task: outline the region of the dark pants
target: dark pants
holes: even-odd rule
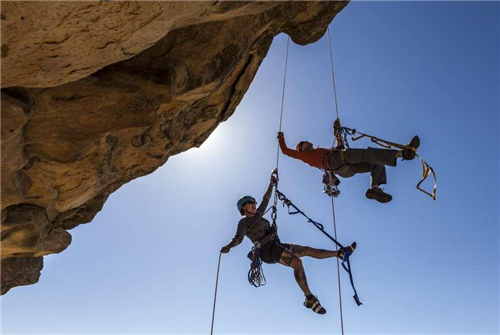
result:
[[[371,173],[371,186],[387,184],[385,165],[394,167],[397,163],[396,158],[397,150],[372,148],[370,147],[366,149],[347,149],[343,151],[334,151],[328,154],[327,161],[329,164],[328,168],[338,175],[345,178],[351,177],[358,173]]]
[[[284,250],[286,249],[290,250],[291,245],[287,243],[281,243],[279,239],[280,238],[276,238],[271,241],[260,247],[260,258],[263,262],[271,264],[278,263]],[[254,253],[250,251],[247,256],[251,261]]]

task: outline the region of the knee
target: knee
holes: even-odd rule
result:
[[[291,247],[291,251],[298,257],[302,257],[306,255],[307,255],[307,248],[302,246],[296,245],[292,245]]]
[[[363,160],[365,162],[373,163],[372,162],[372,157],[374,152],[374,148],[370,147],[368,147],[365,151],[364,149]]]
[[[296,270],[302,269],[303,268],[302,261],[302,260],[298,258],[294,258],[294,259],[291,264],[292,268]]]

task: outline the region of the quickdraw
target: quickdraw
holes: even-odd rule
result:
[[[340,121],[338,118],[334,121],[334,133],[336,144],[335,148],[340,150],[344,150],[349,148],[349,144],[347,139],[347,135],[354,135],[353,131],[351,129],[347,128],[341,126]]]

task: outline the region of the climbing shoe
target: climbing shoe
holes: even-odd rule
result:
[[[305,301],[304,304],[305,307],[311,309],[316,313],[320,314],[324,314],[326,313],[326,309],[322,307],[319,301],[316,296],[310,295],[311,296],[307,296]]]
[[[420,144],[420,140],[418,136],[414,136],[411,141],[406,145],[415,149],[415,151],[410,149],[404,149],[402,154],[404,159],[407,160],[411,160],[415,158],[416,150],[419,146]]]
[[[381,188],[377,187],[373,187],[369,189],[368,189],[365,194],[368,199],[373,199],[381,203],[387,203],[391,201],[392,200],[392,196],[391,195],[384,192]]]
[[[357,244],[358,243],[354,242],[349,246],[345,247],[341,249],[339,249],[339,254],[338,258],[343,259],[345,258],[346,252],[350,255],[354,252],[357,246]]]

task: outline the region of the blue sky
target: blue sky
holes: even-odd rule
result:
[[[420,154],[436,169],[439,185],[437,202],[414,189],[422,171],[418,160],[399,162],[397,168],[389,168],[386,189],[395,199],[386,205],[367,200],[363,195],[369,184],[369,174],[341,180],[341,196],[336,199],[337,229],[341,243],[359,242],[352,264],[362,308],[355,306],[346,274],[341,272],[345,334],[499,334],[499,137],[500,13],[499,2],[351,2],[330,25],[340,114],[342,124],[403,144],[417,133],[421,139]],[[286,35],[277,36],[253,83],[234,115],[219,127],[201,147],[173,157],[152,175],[130,182],[113,194],[92,223],[72,229],[73,243],[64,253],[47,257],[39,284],[15,288],[2,298],[2,334],[207,334],[210,326],[218,251],[234,235],[239,217],[234,204],[241,195],[251,194],[259,199],[266,188],[275,161]],[[249,240],[222,257],[214,334],[311,334],[340,333],[335,260],[303,259],[310,286],[329,312],[322,317],[302,307],[303,297],[289,269],[279,265],[264,265],[268,285],[256,289],[247,283]],[[333,103],[327,37],[307,47],[291,44],[283,128],[289,147],[304,139],[328,148],[332,142]],[[332,231],[330,198],[322,194],[321,172],[289,157],[280,156],[280,187],[301,209]],[[299,216],[288,216],[280,206],[278,219],[281,241],[332,249],[333,244]],[[350,144],[354,147],[365,147],[371,144],[365,140]]]

